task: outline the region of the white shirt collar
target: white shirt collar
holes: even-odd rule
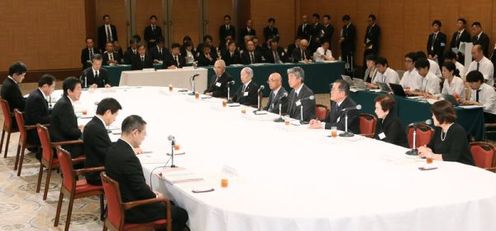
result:
[[[273,94],[276,96],[278,92],[281,88],[281,85],[280,87],[274,90],[273,89]]]
[[[38,90],[42,93],[43,97],[47,100],[48,99],[48,95],[47,97],[44,92],[43,92],[41,88],[38,88]]]
[[[253,80],[248,81],[245,85],[244,83],[245,89],[246,91],[246,89],[251,82]]]
[[[92,69],[94,76],[95,76],[98,71],[98,74],[100,70],[97,70],[92,67]]]
[[[97,117],[102,123],[105,127],[107,126],[105,122],[101,116],[102,115],[98,115],[94,116]]]
[[[134,150],[134,147],[129,143],[125,140],[121,138],[119,138],[119,139],[128,144],[131,148],[132,149]]]
[[[15,82],[17,84],[19,83],[11,76],[9,75],[8,74],[8,78]]]
[[[73,101],[71,97],[68,95],[67,96],[67,97],[70,101],[73,107],[74,107],[76,101]]]
[[[295,92],[298,96],[299,94],[299,93],[301,90],[304,84],[302,83],[298,89],[295,89]]]

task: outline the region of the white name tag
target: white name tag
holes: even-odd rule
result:
[[[340,117],[338,117],[336,121],[336,123],[339,123],[340,121]]]
[[[378,135],[378,136],[380,140],[382,140],[386,138],[386,134],[385,136],[384,132],[383,132]]]
[[[295,102],[296,106],[300,106],[301,105],[301,101],[299,100]]]
[[[248,92],[244,92],[243,94],[245,97],[248,96]]]
[[[215,86],[220,87],[221,87],[221,83],[220,82],[216,82]]]

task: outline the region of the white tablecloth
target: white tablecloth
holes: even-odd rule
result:
[[[453,162],[436,162],[437,170],[421,171],[417,168],[425,164],[423,160],[404,155],[406,149],[359,136],[351,138],[328,138],[328,131],[308,129],[304,126],[289,126],[271,121],[276,115],[254,116],[249,110],[246,115],[240,112],[241,107],[223,108],[219,99],[198,99],[178,93],[171,93],[166,88],[132,87],[126,88],[99,89],[93,92],[84,92],[81,105],[91,111],[96,107],[94,103],[104,97],[113,96],[124,106],[114,126],[118,126],[125,116],[132,114],[141,115],[147,122],[147,136],[141,148],[154,153],[140,155],[147,181],[151,178],[153,189],[165,193],[179,205],[188,211],[192,231],[321,231],[326,230],[411,231],[440,230],[481,231],[496,230],[496,175],[482,169]],[[163,171],[160,167],[150,176],[152,169],[162,166],[169,158],[166,154],[170,148],[167,135],[174,135],[186,155],[176,156],[175,164],[184,169],[178,169],[179,173],[166,172],[168,176],[176,176],[194,179],[199,177],[205,180],[171,184],[157,174]],[[214,187],[214,192],[194,194],[191,189]],[[229,178],[229,188],[220,188],[220,178]]]
[[[140,71],[142,70],[134,71],[122,71],[119,86],[167,86],[171,84],[175,87],[182,88],[191,89],[191,77],[196,74],[199,74],[199,76],[195,78],[196,90],[197,91],[202,93],[207,88],[208,76],[208,70],[204,68],[199,68],[195,69],[192,67],[187,67],[179,69],[163,69],[148,71]]]

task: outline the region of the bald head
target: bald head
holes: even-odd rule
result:
[[[219,77],[223,75],[225,71],[226,65],[224,61],[225,60],[220,59],[218,60],[214,63],[214,70],[215,74]]]
[[[481,45],[474,45],[472,48],[471,52],[473,57],[476,61],[480,61],[484,56],[483,52],[482,47]]]
[[[304,39],[303,39],[301,40],[300,41],[300,47],[304,49],[306,49],[308,46],[309,45],[308,40]]]
[[[268,80],[269,88],[272,90],[276,90],[280,88],[282,84],[282,78],[280,74],[276,72],[271,74],[270,73]]]

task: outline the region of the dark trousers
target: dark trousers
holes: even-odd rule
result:
[[[127,223],[145,223],[150,222],[161,219],[165,219],[166,212],[164,204],[159,203],[152,204],[146,205],[136,207],[130,210],[127,210],[125,219]],[[171,207],[172,227],[173,231],[183,231],[186,226],[186,222],[188,221],[188,216],[187,212],[182,208],[174,206]]]

